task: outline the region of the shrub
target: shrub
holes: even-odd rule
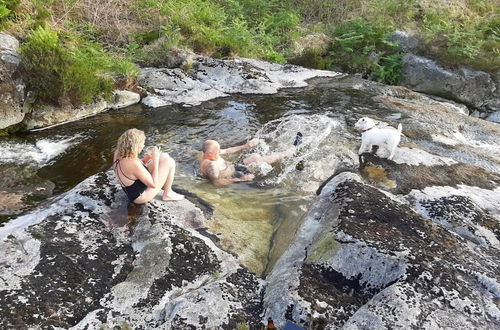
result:
[[[500,12],[491,2],[483,0],[471,0],[466,8],[461,10],[441,6],[426,9],[423,15],[422,28],[425,43],[422,52],[436,58],[445,64],[449,65],[468,64],[489,71],[497,70],[500,63],[499,57],[500,35],[500,20],[497,16]]]
[[[330,52],[333,66],[339,68],[343,71],[352,72],[357,72],[372,76],[376,79],[386,83],[393,84],[399,81],[401,73],[401,61],[402,55],[399,51],[399,47],[395,44],[386,40],[388,34],[384,29],[369,23],[363,19],[357,18],[346,22],[338,26],[335,30],[333,36],[334,41],[333,46]]]
[[[5,19],[7,19],[20,3],[20,0],[0,0],[0,22]]]
[[[89,102],[96,96],[105,96],[113,89],[114,83],[108,72],[114,72],[120,75],[137,75],[137,68],[126,59],[113,57],[98,44],[83,41],[72,35],[65,35],[66,42],[62,41],[58,33],[48,28],[40,27],[30,33],[26,41],[22,45],[20,50],[23,57],[22,64],[28,78],[27,83],[28,90],[33,91],[36,102],[42,102],[61,105],[68,101],[75,105],[85,102]]]

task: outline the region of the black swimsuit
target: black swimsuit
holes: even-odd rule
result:
[[[122,188],[131,202],[132,202],[136,199],[145,191],[147,187],[143,182],[138,179],[134,180],[125,175],[121,169],[119,162],[122,159],[117,159],[114,164],[115,166],[115,172]],[[128,179],[135,182],[132,184],[128,186],[125,186],[122,181],[121,181],[117,172],[117,168],[118,168],[123,176]],[[142,165],[146,167],[144,164]]]
[[[235,178],[240,178],[244,176],[245,175],[250,174],[250,172],[246,166],[242,164],[237,164],[233,167],[235,168],[235,172],[234,172],[232,177]]]

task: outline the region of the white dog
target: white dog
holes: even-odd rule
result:
[[[402,126],[403,125],[399,124],[397,130],[392,127],[377,128],[374,120],[367,117],[363,117],[356,122],[355,127],[363,132],[362,135],[362,142],[358,154],[360,155],[365,152],[371,152],[373,145],[377,145],[379,149],[384,148],[388,151],[389,155],[388,159],[392,159],[396,148],[400,141]]]

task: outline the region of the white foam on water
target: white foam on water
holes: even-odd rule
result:
[[[23,143],[9,142],[0,144],[0,163],[14,163],[19,164],[36,163],[40,165],[45,165],[57,157],[76,144],[81,135],[76,135],[72,137],[56,137],[48,139],[41,139],[34,144],[28,143]]]
[[[263,183],[267,185],[279,184],[289,176],[292,172],[296,172],[296,166],[300,161],[309,160],[320,156],[318,151],[327,138],[337,132],[333,128],[338,128],[342,126],[339,121],[324,115],[299,115],[293,114],[267,123],[256,133],[255,137],[261,140],[256,148],[256,152],[263,156],[279,153],[284,153],[293,154],[293,157],[287,157],[281,161],[282,165],[278,173],[272,173],[267,177]],[[295,147],[293,145],[297,132],[302,132],[302,142],[299,146]],[[263,165],[260,174],[267,175],[271,169],[269,166]],[[308,162],[310,166],[317,162]],[[335,139],[328,139],[330,143]]]
[[[483,141],[479,138],[475,137],[473,133],[464,135],[460,132],[456,131],[447,136],[443,135],[432,135],[433,141],[441,143],[452,146],[462,145],[469,146],[480,149],[494,155],[500,156],[500,144],[496,143],[492,141]]]

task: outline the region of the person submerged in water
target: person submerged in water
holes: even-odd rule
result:
[[[203,155],[200,164],[200,169],[203,176],[211,181],[215,186],[221,186],[235,182],[250,181],[254,179],[254,175],[250,173],[247,166],[252,163],[264,162],[268,164],[272,164],[285,158],[293,156],[295,149],[290,150],[265,156],[260,155],[255,153],[244,159],[241,164],[234,165],[223,159],[220,155],[233,153],[253,147],[258,144],[258,139],[252,139],[245,144],[238,146],[225,149],[221,149],[219,143],[214,140],[207,140],[203,143],[202,148]],[[297,132],[297,136],[293,146],[297,146],[301,142],[302,134]]]
[[[132,202],[136,204],[143,204],[153,199],[162,188],[163,190],[162,199],[166,201],[184,199],[183,195],[176,193],[171,188],[175,173],[175,161],[166,153],[162,153],[158,147],[152,147],[146,155],[141,160],[138,156],[144,147],[145,135],[143,131],[136,129],[128,129],[119,137],[114,155],[114,159],[113,163],[115,174],[128,198]]]

